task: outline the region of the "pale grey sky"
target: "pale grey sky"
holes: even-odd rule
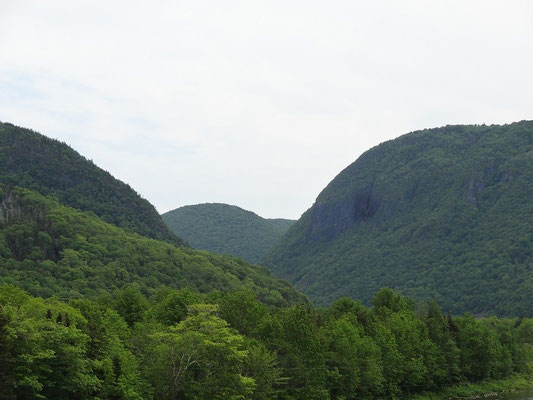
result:
[[[298,218],[332,178],[371,146],[413,130],[459,123],[504,123],[533,118],[533,1],[449,1],[355,1],[227,0],[153,1],[0,0],[0,120],[24,126],[65,142],[131,186],[163,212],[190,203],[223,202],[237,205],[266,217]]]

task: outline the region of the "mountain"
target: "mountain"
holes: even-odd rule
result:
[[[314,203],[262,260],[276,275],[289,279],[298,288],[322,305],[340,296],[349,295],[367,302],[380,287],[391,287],[416,299],[435,298],[445,309],[458,313],[467,311],[478,314],[533,315],[533,177],[533,121],[524,121],[507,125],[450,126],[413,132],[379,145],[366,152],[339,174],[320,194]]]
[[[162,217],[171,230],[188,242],[193,247],[223,254],[232,254],[254,263],[258,262],[268,249],[274,245],[277,241],[295,221],[284,219],[265,219],[250,211],[231,205],[216,203],[206,203],[181,207],[163,214]]]
[[[54,197],[46,197],[34,191],[0,184],[0,284],[13,284],[37,296],[67,298],[94,297],[133,284],[146,294],[152,293],[159,287],[164,285],[175,289],[186,288],[205,293],[215,290],[226,292],[245,288],[253,290],[263,302],[280,305],[306,302],[305,297],[296,291],[288,282],[272,277],[266,268],[250,265],[240,259],[229,256],[217,255],[144,237],[117,227],[104,221],[91,212],[85,212],[60,204]]]
[[[43,194],[56,196],[62,203],[84,211],[91,211],[108,222],[148,237],[171,242],[180,245],[184,242],[169,230],[153,206],[139,195],[129,186],[95,165],[64,143],[51,139],[31,130],[18,127],[8,123],[0,123],[0,183],[29,188]]]

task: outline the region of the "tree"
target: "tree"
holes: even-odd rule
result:
[[[392,395],[396,391],[400,390],[407,394],[431,388],[432,384],[430,371],[436,367],[436,355],[438,351],[434,343],[429,340],[427,328],[414,312],[413,303],[388,289],[381,289],[373,300],[375,316],[378,320],[374,329],[376,342],[380,345],[383,361],[384,373]]]
[[[461,372],[467,379],[474,382],[489,378],[493,378],[497,369],[499,361],[498,356],[501,351],[501,345],[497,338],[496,333],[485,327],[471,315],[466,315],[456,319],[459,330],[458,346],[461,352],[460,362]]]
[[[117,311],[124,319],[131,328],[134,323],[142,320],[144,313],[148,307],[146,299],[140,292],[139,290],[132,286],[127,287],[118,291],[116,296],[115,307]]]
[[[425,320],[430,340],[437,346],[438,350],[436,357],[436,362],[434,366],[428,370],[432,373],[432,379],[435,385],[449,384],[457,382],[460,378],[460,372],[459,365],[460,353],[450,328],[448,321],[446,320],[436,302],[433,300],[428,303],[428,311]]]
[[[215,315],[216,306],[210,305],[197,305],[189,307],[190,315],[176,326],[168,328],[165,332],[156,333],[153,338],[155,343],[151,350],[155,355],[155,362],[152,374],[155,384],[156,397],[162,399],[238,399],[248,395],[252,392],[255,384],[253,379],[242,375],[243,364],[247,354],[243,346],[244,338],[228,327],[227,323]]]
[[[354,324],[351,317],[349,313],[337,320],[333,320],[321,330],[321,336],[326,348],[326,363],[328,367],[329,390],[331,397],[335,399],[340,398],[353,399],[358,398],[374,398],[382,394],[383,377],[380,366],[380,353],[378,347],[369,337],[365,337],[360,326]]]
[[[255,294],[249,290],[241,290],[226,295],[219,301],[220,307],[220,315],[225,320],[234,328],[242,334],[253,337],[262,320],[268,312],[266,306],[258,301]]]
[[[0,306],[0,384],[0,399],[13,400],[15,399],[15,395],[13,391],[12,372],[12,353],[7,338],[7,334],[8,326],[10,322],[10,318],[4,310],[2,306]]]
[[[278,362],[277,355],[269,350],[261,343],[254,340],[249,340],[246,345],[247,353],[243,368],[243,375],[254,379],[255,384],[253,392],[251,396],[252,400],[268,400],[278,398],[287,382],[288,378],[282,376],[282,371],[279,367]]]
[[[31,299],[16,310],[12,315],[6,337],[7,346],[11,349],[12,375],[12,385],[18,399],[51,398],[60,400],[73,399],[88,399],[98,387],[100,383],[92,372],[91,363],[86,357],[88,336],[73,324],[68,327],[46,318],[45,310],[51,306],[52,312],[59,312],[58,308],[51,304],[46,304],[42,299]],[[73,316],[72,321],[82,322],[82,318],[73,308],[68,312]]]
[[[278,353],[279,361],[284,375],[290,378],[286,388],[288,395],[297,399],[324,400],[329,398],[326,386],[327,369],[325,363],[324,352],[319,339],[318,332],[315,328],[312,318],[306,307],[302,306],[294,306],[280,310],[269,323],[273,336],[267,339],[271,343],[272,349]]]
[[[187,317],[187,306],[193,304],[201,302],[201,298],[200,294],[189,289],[185,288],[180,290],[169,290],[165,297],[153,307],[153,315],[157,321],[166,325],[172,325],[178,323]]]

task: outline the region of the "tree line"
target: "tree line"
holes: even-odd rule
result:
[[[411,398],[418,393],[434,392],[459,383],[499,379],[532,371],[533,319],[477,319],[470,315],[455,317],[443,314],[435,302],[418,305],[388,289],[382,289],[374,296],[371,308],[349,298],[339,299],[327,308],[317,308],[307,304],[279,307],[260,302],[252,291],[242,290],[224,294],[218,291],[203,294],[187,289],[160,288],[148,299],[134,285],[91,299],[73,299],[67,302],[51,298],[43,300],[10,285],[2,285],[0,291],[0,399],[248,399],[320,400],[335,399]]]

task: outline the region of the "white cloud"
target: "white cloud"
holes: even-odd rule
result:
[[[373,145],[411,130],[456,123],[502,123],[532,118],[533,88],[530,72],[533,66],[532,27],[528,20],[533,8],[529,1],[267,1],[252,0],[234,1],[12,1],[0,2],[0,120],[26,126],[66,142],[133,187],[164,211],[186,204],[217,201],[236,204],[268,217],[298,217],[337,173]]]

